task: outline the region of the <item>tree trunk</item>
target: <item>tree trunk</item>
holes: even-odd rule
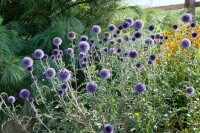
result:
[[[188,13],[192,14],[192,20],[194,23],[195,19],[195,6],[196,8],[195,3],[196,3],[195,0],[185,0],[185,7],[188,8]]]

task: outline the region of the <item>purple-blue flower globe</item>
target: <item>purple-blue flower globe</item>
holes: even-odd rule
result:
[[[143,28],[144,24],[141,20],[136,20],[133,25],[133,28],[137,31],[141,30]]]
[[[190,23],[192,20],[192,15],[188,13],[184,13],[181,18],[181,21],[184,23]]]
[[[135,50],[131,50],[129,53],[129,57],[133,59],[134,59],[138,56],[138,52]]]
[[[13,104],[16,100],[14,96],[9,96],[7,100],[9,102],[7,103]]]
[[[78,59],[83,59],[86,55],[84,52],[80,52],[78,56],[80,58]]]
[[[25,68],[27,69],[26,70],[31,73],[32,71],[33,73],[33,66],[29,66]]]
[[[34,57],[37,59],[42,59],[44,55],[44,54],[43,50],[39,49],[36,49],[34,52]]]
[[[155,29],[154,25],[149,25],[148,28],[149,31],[153,31]]]
[[[28,100],[29,103],[33,104],[34,102],[34,98],[33,97],[29,97]]]
[[[44,73],[45,77],[49,79],[53,78],[56,74],[55,70],[52,68],[47,68]]]
[[[96,92],[97,88],[97,84],[93,81],[91,81],[86,84],[86,88],[87,92],[92,93]]]
[[[149,56],[149,60],[154,61],[155,61],[157,57],[156,54],[152,54]]]
[[[90,47],[88,43],[88,42],[85,41],[81,41],[78,46],[79,51],[81,52],[85,52],[85,53],[89,51]]]
[[[57,93],[58,93],[59,96],[62,96],[64,93],[64,89],[59,89]]]
[[[146,87],[144,83],[140,82],[138,82],[134,87],[135,91],[140,94],[142,94],[146,91]]]
[[[24,57],[22,60],[22,65],[25,69],[26,68],[33,65],[33,61],[32,58],[28,57]]]
[[[122,23],[122,27],[125,28],[125,29],[130,27],[130,26],[129,22],[125,21]]]
[[[80,41],[87,41],[88,39],[88,37],[84,35],[80,37]]]
[[[191,95],[195,93],[195,89],[191,86],[187,87],[186,88],[186,93],[189,95]]]
[[[134,22],[135,21],[131,18],[126,18],[125,21],[129,23],[130,26],[132,26]]]
[[[115,52],[115,48],[110,48],[109,51],[110,54],[114,54]]]
[[[73,48],[68,48],[66,51],[67,54],[69,55],[73,55],[74,53],[74,52]]]
[[[141,38],[142,35],[141,32],[137,31],[134,33],[134,37],[137,39]]]
[[[57,37],[53,38],[53,42],[52,40],[53,45],[57,46],[57,47],[61,45],[62,43],[62,39],[60,37]]]
[[[104,126],[104,133],[114,133],[114,127],[112,125],[108,124]]]
[[[30,91],[27,89],[22,89],[19,93],[19,97],[22,99],[27,99],[30,95]]]
[[[136,68],[141,68],[142,67],[142,63],[138,62],[136,64]]]
[[[116,27],[114,24],[109,24],[108,26],[108,30],[113,31],[117,28]]]
[[[49,57],[48,57],[47,53],[46,55],[45,53],[42,59],[42,60],[47,61]]]
[[[101,78],[105,79],[110,77],[110,71],[107,69],[103,69],[101,70],[100,70],[99,74],[100,78]]]
[[[185,38],[183,39],[182,39],[181,43],[181,47],[184,49],[188,49],[191,45],[191,41],[189,39]]]
[[[68,84],[66,83],[62,83],[60,88],[66,90],[68,88]]]
[[[68,32],[67,36],[70,40],[74,40],[76,37],[76,33],[72,31],[70,32]]]
[[[61,81],[66,81],[70,79],[71,77],[71,72],[70,71],[66,69],[63,69],[59,71],[58,74],[58,79]]]
[[[152,38],[148,38],[146,39],[145,40],[145,44],[149,44],[147,45],[152,46],[154,45],[154,40]]]
[[[99,25],[94,25],[92,28],[92,33],[93,33],[97,35],[101,32],[101,29]]]

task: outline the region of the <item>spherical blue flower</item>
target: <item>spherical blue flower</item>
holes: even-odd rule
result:
[[[96,92],[97,88],[97,84],[93,81],[91,81],[86,84],[86,88],[87,92],[92,93]]]
[[[183,39],[182,39],[181,43],[181,47],[184,49],[188,49],[191,45],[191,41],[189,39],[185,38]]]
[[[109,39],[111,35],[110,34],[109,32],[105,32],[104,34],[104,38],[105,38]]]
[[[125,29],[130,27],[130,26],[129,22],[125,21],[122,23],[122,27],[125,28]]]
[[[138,62],[136,64],[136,68],[141,68],[142,67],[142,63]]]
[[[123,56],[126,57],[130,54],[126,51],[124,51]]]
[[[177,30],[178,29],[178,25],[176,24],[175,24],[171,27],[175,30]]]
[[[26,68],[33,65],[33,60],[29,57],[24,57],[22,60],[22,66]]]
[[[113,38],[116,38],[117,36],[117,34],[113,34]]]
[[[46,54],[45,53],[42,59],[42,60],[47,61],[48,59],[48,55]]]
[[[144,83],[140,82],[138,82],[134,87],[135,91],[140,94],[142,94],[146,91],[146,87]]]
[[[63,55],[63,50],[59,50],[59,55]]]
[[[164,40],[168,40],[168,36],[163,37],[166,39]]]
[[[33,73],[33,66],[29,66],[25,68],[27,69],[26,70],[31,73],[32,71]]]
[[[121,53],[122,52],[122,48],[118,48],[117,51],[117,53]]]
[[[62,39],[58,37],[54,37],[56,38],[53,38],[53,45],[58,46],[62,44]]]
[[[88,39],[88,37],[84,35],[80,37],[80,41],[87,41]]]
[[[161,36],[163,36],[159,33],[158,32],[155,36],[156,39],[160,39]]]
[[[120,24],[118,27],[118,30],[122,30],[123,28],[122,24],[121,26]]]
[[[90,48],[89,44],[87,44],[89,43],[85,41],[81,41],[78,46],[79,51],[82,52],[88,52]]]
[[[27,99],[30,95],[30,91],[27,89],[22,89],[19,94],[19,97],[22,99]]]
[[[29,103],[33,104],[34,102],[34,98],[33,97],[29,97],[28,100]]]
[[[47,68],[44,73],[45,77],[50,79],[54,77],[56,74],[55,70],[52,68]]]
[[[192,20],[192,15],[188,13],[184,13],[181,18],[181,21],[185,23],[190,23]]]
[[[85,56],[84,56],[82,60],[84,62],[88,62],[89,61],[89,57]]]
[[[114,40],[110,40],[110,44],[112,45],[116,42]]]
[[[115,52],[115,48],[110,48],[109,51],[110,54],[114,54]]]
[[[134,33],[134,36],[136,39],[141,38],[142,35],[141,32],[137,31]]]
[[[132,37],[132,41],[135,42],[136,40],[136,38],[134,37]]]
[[[98,55],[98,54],[95,50],[92,55],[95,57],[99,56]]]
[[[7,103],[13,104],[16,100],[14,96],[9,96],[7,100],[9,102]]]
[[[86,55],[84,52],[80,52],[79,55],[79,59],[83,59]]]
[[[76,33],[72,31],[70,32],[68,32],[67,36],[70,40],[74,40],[76,37]]]
[[[81,63],[80,67],[83,69],[87,68],[87,64],[85,63]]]
[[[108,30],[113,31],[117,28],[116,27],[114,24],[109,24],[108,26]]]
[[[191,86],[187,87],[186,88],[186,92],[189,96],[190,95],[195,93],[195,89]]]
[[[120,34],[121,32],[122,31],[118,30],[117,29],[116,34]]]
[[[67,90],[66,89],[68,88],[68,84],[66,83],[62,83],[61,85],[61,89]]]
[[[132,26],[134,22],[135,21],[131,18],[126,18],[125,21],[129,23],[130,26]]]
[[[74,50],[72,48],[68,48],[66,51],[67,54],[69,55],[73,55],[74,54]]]
[[[151,46],[155,45],[154,44],[154,40],[152,38],[148,38],[146,39],[145,40],[145,44],[147,44]]]
[[[93,33],[97,35],[101,32],[101,29],[99,25],[94,25],[92,28],[92,33]]]
[[[103,41],[103,42],[107,42],[108,40],[108,38],[104,38]]]
[[[134,29],[137,31],[138,31],[143,28],[144,25],[142,21],[140,20],[136,20],[133,25]]]
[[[98,42],[101,46],[103,44],[103,40],[99,40]]]
[[[37,59],[42,59],[44,55],[44,52],[40,49],[38,49],[34,51],[34,57]]]
[[[148,62],[149,65],[152,65],[153,63],[152,59],[151,61],[150,59]]]
[[[149,36],[153,39],[155,39],[155,35],[154,36],[153,34]]]
[[[53,60],[56,58],[55,55],[51,55],[50,58]]]
[[[114,133],[114,127],[112,125],[108,124],[104,126],[104,133]]]
[[[132,39],[130,35],[129,34],[125,34],[124,36],[124,40],[127,41],[128,41]]]
[[[125,60],[123,59],[125,58],[121,57],[119,58],[120,62],[123,62]]]
[[[196,38],[198,36],[197,32],[192,32],[191,34],[193,38]]]
[[[194,22],[193,21],[190,25],[190,27],[194,28],[195,26],[196,28],[196,23]]]
[[[58,79],[62,81],[66,81],[70,79],[71,77],[71,72],[70,71],[66,69],[63,69],[59,71],[58,74]]]
[[[107,69],[104,69],[100,70],[99,74],[100,78],[104,78],[103,79],[111,77],[110,76],[110,71]]]
[[[57,93],[58,93],[59,96],[62,96],[64,94],[64,90],[63,89],[59,89]]]
[[[117,41],[120,45],[123,41],[123,39],[122,38],[118,38]]]
[[[95,40],[94,39],[90,39],[90,44],[94,44],[95,42]]]
[[[133,59],[137,57],[138,56],[138,52],[135,50],[131,50],[129,53],[129,57]]]
[[[149,56],[149,60],[153,61],[156,60],[157,57],[156,54],[152,54]]]
[[[153,31],[155,29],[154,25],[149,25],[148,28],[149,31]]]
[[[60,50],[58,49],[54,49],[52,53],[55,57],[58,57],[60,54]]]

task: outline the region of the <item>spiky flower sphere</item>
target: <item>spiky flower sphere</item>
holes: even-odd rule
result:
[[[80,41],[87,41],[88,39],[88,37],[84,35],[80,37]]]
[[[68,84],[66,83],[62,83],[60,88],[66,90],[68,88]]]
[[[135,21],[131,18],[126,18],[125,21],[129,23],[130,26],[132,26],[134,22]]]
[[[16,100],[14,96],[9,96],[7,100],[9,102],[7,103],[13,104]]]
[[[133,59],[137,57],[138,56],[138,52],[135,50],[131,50],[129,53],[129,57]]]
[[[92,93],[96,92],[97,88],[97,84],[93,81],[91,81],[86,84],[86,88],[87,92]]]
[[[198,35],[197,32],[193,32],[191,33],[192,37],[193,38],[197,38]]]
[[[49,57],[48,57],[47,53],[46,55],[45,53],[42,59],[42,60],[47,61]]]
[[[114,40],[110,40],[110,44],[112,45],[116,42]]]
[[[132,39],[130,35],[129,34],[125,34],[124,36],[124,40],[127,41],[128,41]]]
[[[153,63],[152,59],[151,61],[150,59],[148,62],[149,65],[152,65]]]
[[[32,71],[33,73],[33,66],[28,66],[26,69],[27,71],[31,73]]]
[[[120,45],[123,41],[123,39],[122,38],[118,38],[117,41]]]
[[[154,25],[149,25],[148,28],[149,31],[153,31],[155,29]]]
[[[24,57],[22,60],[22,65],[25,69],[26,68],[33,65],[33,61],[32,58],[28,57]]]
[[[58,57],[60,54],[60,50],[58,49],[54,49],[52,52],[52,54],[56,57]]]
[[[70,33],[69,31],[67,35],[68,39],[73,40],[76,38],[76,33],[72,31]]]
[[[66,81],[70,79],[71,77],[71,72],[70,71],[66,69],[63,69],[59,71],[58,74],[58,79],[61,81]]]
[[[134,87],[134,89],[137,93],[142,94],[146,91],[146,87],[144,83],[140,82],[138,82]]]
[[[177,30],[178,29],[178,25],[176,24],[175,24],[171,27],[175,30]]]
[[[138,62],[136,64],[136,68],[141,68],[142,67],[142,63]]]
[[[125,60],[123,59],[125,58],[121,57],[119,58],[120,62],[123,62]]]
[[[104,133],[114,133],[114,127],[112,125],[108,124],[104,126]]]
[[[152,46],[154,45],[154,40],[152,38],[148,38],[146,39],[145,40],[145,44],[149,44],[147,45]]]
[[[100,70],[99,74],[100,78],[101,78],[105,79],[110,77],[110,71],[107,69],[103,69],[101,70]]]
[[[50,58],[53,60],[56,58],[55,55],[51,55]]]
[[[86,55],[84,52],[80,52],[78,56],[80,58],[78,59],[83,59]]]
[[[142,35],[141,32],[137,31],[134,33],[134,37],[137,39],[141,38]]]
[[[68,48],[66,51],[67,54],[69,55],[73,55],[74,54],[74,50],[72,48]]]
[[[156,39],[160,39],[161,36],[163,36],[159,33],[158,32],[155,36]]]
[[[30,95],[30,91],[27,89],[22,89],[19,93],[19,97],[22,99],[27,99]]]
[[[195,89],[191,86],[187,87],[186,88],[186,93],[189,95],[191,95],[195,93]]]
[[[194,28],[195,26],[196,28],[196,23],[194,22],[193,21],[190,25],[190,27]]]
[[[124,51],[123,56],[126,57],[130,54],[126,51]]]
[[[49,79],[53,78],[56,74],[55,70],[52,68],[47,68],[44,73],[45,77]]]
[[[116,38],[118,35],[117,34],[113,34],[113,38]]]
[[[103,42],[107,42],[108,40],[108,38],[104,38],[103,41]]]
[[[134,42],[136,41],[136,38],[134,37],[133,36],[131,40]]]
[[[103,40],[99,40],[98,42],[101,46],[103,44]]]
[[[192,15],[188,13],[184,13],[181,18],[181,21],[184,23],[190,23],[192,20]]]
[[[123,28],[122,24],[121,26],[120,24],[118,27],[118,31],[119,29],[121,31]]]
[[[109,32],[105,32],[104,34],[104,38],[105,38],[109,39],[111,36]]]
[[[29,103],[33,104],[34,102],[34,98],[33,97],[29,97],[28,100]]]
[[[188,49],[191,45],[191,41],[189,39],[185,38],[183,40],[182,38],[181,44],[180,44],[183,49]]]
[[[110,48],[109,51],[110,54],[114,54],[115,52],[115,48]]]
[[[92,28],[92,33],[93,33],[97,35],[101,32],[101,29],[99,25],[94,25]]]
[[[122,23],[122,27],[125,28],[125,29],[130,27],[129,22],[125,21]]]
[[[157,57],[156,54],[152,54],[149,56],[149,60],[154,61],[155,61]]]
[[[53,38],[53,39],[52,43],[53,41],[53,45],[57,46],[57,47],[61,45],[62,43],[62,39],[60,37],[57,37]]]
[[[122,31],[118,30],[117,29],[116,34],[120,34],[121,32]]]
[[[88,42],[85,41],[81,41],[78,46],[79,51],[81,52],[85,52],[85,53],[89,51],[90,47],[88,43]]]
[[[109,24],[108,27],[109,32],[110,31],[114,31],[116,28],[117,27],[113,24]]]
[[[64,90],[63,89],[59,89],[57,93],[58,93],[59,96],[62,96],[64,94]]]
[[[80,67],[83,69],[87,68],[87,64],[86,63],[82,63],[81,65],[80,63]]]
[[[141,30],[143,28],[144,24],[141,20],[136,20],[133,25],[133,28],[137,31]]]
[[[34,57],[37,59],[42,59],[44,55],[44,54],[43,50],[39,49],[38,49],[34,51]]]
[[[122,48],[119,47],[117,50],[117,53],[121,53],[122,52]]]

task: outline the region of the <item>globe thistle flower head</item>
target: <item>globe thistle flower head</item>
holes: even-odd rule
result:
[[[33,71],[33,66],[29,66],[25,69],[30,73],[34,72]]]
[[[97,84],[93,81],[91,81],[86,84],[86,88],[87,92],[92,93],[96,92],[97,88]]]
[[[37,59],[42,59],[44,55],[44,54],[43,50],[39,49],[38,49],[34,51],[34,57]]]
[[[78,46],[79,51],[81,52],[85,52],[85,53],[89,51],[90,47],[88,43],[88,42],[85,41],[81,41]]]
[[[104,34],[104,38],[105,38],[109,39],[111,36],[112,35],[108,32],[105,32]]]
[[[131,50],[129,53],[129,57],[133,59],[134,59],[138,56],[138,52],[135,50]]]
[[[121,53],[122,52],[122,48],[119,47],[117,50],[117,53]]]
[[[108,40],[108,38],[104,38],[103,41],[103,42],[107,42]]]
[[[136,68],[141,68],[142,67],[142,63],[138,62],[136,64]]]
[[[114,54],[115,52],[115,48],[110,48],[109,51],[110,54]]]
[[[191,86],[187,87],[186,88],[186,93],[189,95],[191,95],[195,93],[195,89]]]
[[[121,31],[123,28],[122,24],[121,26],[120,24],[118,27],[118,31],[119,29]]]
[[[194,28],[195,26],[196,28],[196,23],[194,22],[193,21],[190,25],[190,27]]]
[[[114,31],[116,28],[117,27],[113,24],[109,24],[108,27],[109,32],[110,31]]]
[[[29,97],[28,100],[29,103],[33,104],[34,102],[34,98],[33,97]]]
[[[123,62],[125,60],[123,59],[125,58],[121,57],[119,58],[120,62]]]
[[[197,32],[193,32],[191,33],[192,37],[193,38],[197,38],[198,35]]]
[[[122,38],[118,38],[117,41],[120,45],[123,41],[123,39]]]
[[[53,60],[56,58],[55,55],[51,55],[50,58]]]
[[[99,73],[100,78],[101,78],[105,79],[110,77],[110,71],[107,69],[101,69]]]
[[[155,36],[156,39],[160,39],[161,36],[163,36],[159,33],[158,32]]]
[[[166,39],[164,40],[168,40],[168,36],[163,37]]]
[[[152,59],[151,61],[150,59],[148,62],[149,65],[152,65],[153,63]]]
[[[61,55],[63,55],[63,50],[59,50],[59,55],[63,56]]]
[[[132,41],[135,42],[136,40],[136,38],[134,37],[132,37]]]
[[[90,44],[95,44],[95,40],[94,39],[90,39]]]
[[[129,17],[130,18],[126,18],[125,21],[129,23],[129,26],[132,26],[134,22],[134,20],[133,19]]]
[[[137,93],[142,94],[146,91],[146,87],[144,83],[140,82],[138,82],[134,87],[134,89]]]
[[[92,28],[92,33],[96,35],[98,35],[101,31],[101,29],[99,25],[94,25]]]
[[[68,84],[66,83],[62,83],[60,88],[64,90],[68,89]]]
[[[122,27],[125,29],[129,28],[130,26],[129,22],[125,21],[122,23]]]
[[[103,44],[103,40],[99,40],[98,42],[101,46]]]
[[[110,44],[112,45],[116,42],[114,40],[110,40]]]
[[[80,37],[80,41],[87,41],[88,39],[88,37],[84,35]]]
[[[44,73],[45,77],[49,79],[52,79],[56,74],[55,70],[52,68],[47,68]]]
[[[175,24],[171,27],[175,30],[177,30],[178,29],[178,25],[176,24]]]
[[[99,56],[97,52],[95,51],[92,53],[93,57],[98,57]]]
[[[69,55],[73,55],[74,53],[74,52],[73,48],[68,48],[66,51],[67,54]]]
[[[16,100],[14,96],[9,96],[7,100],[8,103],[13,104]]]
[[[114,133],[114,127],[112,125],[108,124],[107,123],[104,127],[104,133]]]
[[[147,45],[152,46],[154,45],[154,40],[152,38],[148,38],[146,39],[145,40],[145,44],[149,44]]]
[[[144,24],[141,20],[136,20],[133,25],[133,28],[137,31],[141,30],[143,28]]]
[[[155,39],[155,35],[151,34],[153,35],[150,35],[150,38]]]
[[[164,42],[159,42],[160,45],[164,44],[162,43]]]
[[[184,13],[181,18],[181,21],[184,23],[190,23],[192,20],[192,15],[188,13]]]
[[[83,59],[86,55],[84,52],[80,52],[79,55],[79,59]]]
[[[121,32],[122,31],[118,30],[117,29],[116,34],[120,34]]]
[[[191,41],[189,39],[185,38],[183,39],[182,39],[181,43],[181,47],[184,49],[188,49],[191,45]]]
[[[69,31],[67,35],[68,39],[73,40],[76,38],[76,33],[72,31],[70,33]]]
[[[141,38],[142,35],[141,32],[137,31],[134,33],[134,37],[137,39]]]
[[[57,37],[53,38],[53,42],[52,40],[53,45],[57,46],[57,47],[61,45],[62,43],[62,39],[60,37]]]
[[[117,34],[113,34],[113,38],[116,38],[118,35]]]
[[[62,96],[64,94],[64,90],[63,89],[59,89],[57,93],[58,93],[59,96]]]
[[[82,60],[84,62],[88,62],[89,61],[89,57],[85,56],[84,56]]]
[[[47,53],[46,55],[45,53],[42,59],[42,60],[47,61],[49,57],[48,57]]]
[[[22,89],[21,91],[20,89],[19,96],[21,99],[27,99],[30,95],[30,91],[27,89]]]
[[[126,51],[124,51],[123,56],[126,57],[130,54]]]
[[[61,81],[66,81],[70,79],[71,77],[71,72],[70,71],[66,69],[63,69],[59,71],[58,74],[58,79]]]
[[[87,64],[85,63],[81,63],[80,67],[83,69],[87,68]]]
[[[24,57],[22,60],[22,65],[25,69],[26,68],[33,65],[33,60],[29,57]]]
[[[60,54],[60,50],[58,49],[54,49],[52,52],[52,54],[56,57],[58,57]]]
[[[155,61],[157,57],[156,54],[152,54],[149,56],[149,60],[154,61]]]
[[[149,31],[153,31],[155,29],[154,25],[149,25],[148,28]]]
[[[125,34],[124,36],[124,40],[127,41],[128,41],[132,39],[130,35],[129,34]]]

